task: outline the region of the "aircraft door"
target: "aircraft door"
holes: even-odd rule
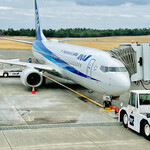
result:
[[[91,59],[89,63],[88,64],[87,69],[87,73],[86,71],[87,76],[91,77],[92,76],[92,72],[94,64],[96,60],[95,59]]]

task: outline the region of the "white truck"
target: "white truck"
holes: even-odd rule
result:
[[[130,92],[130,98],[129,103],[127,107],[122,107],[119,111],[119,120],[121,123],[122,121],[125,128],[129,128],[141,134],[148,140],[150,140],[150,90],[134,90]]]
[[[25,67],[17,67],[14,65],[4,64],[0,64],[0,69],[1,67],[0,72],[0,77],[11,77],[9,76],[14,77],[20,77],[21,73],[24,68]],[[8,61],[12,61],[13,63],[13,61],[17,62],[18,61],[19,63],[19,59],[12,59]]]
[[[15,77],[19,77],[21,75],[21,71],[19,70],[0,70],[0,76],[7,77],[11,76]]]

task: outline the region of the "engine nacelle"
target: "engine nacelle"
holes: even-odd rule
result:
[[[34,87],[32,86],[37,87],[38,87],[42,84],[43,78],[42,73],[37,70],[33,68],[27,68],[23,70],[21,74],[21,80],[24,85],[30,87]]]

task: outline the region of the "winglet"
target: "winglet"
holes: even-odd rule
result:
[[[39,41],[43,40],[47,40],[46,39],[41,29],[40,22],[39,13],[37,4],[37,0],[35,0],[35,24],[36,36],[36,40],[41,40]]]

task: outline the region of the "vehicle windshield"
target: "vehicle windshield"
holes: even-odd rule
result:
[[[101,66],[100,69],[102,72],[127,72],[127,69],[124,67],[111,67]]]
[[[139,97],[140,101],[140,105],[150,105],[150,94],[140,94]]]

